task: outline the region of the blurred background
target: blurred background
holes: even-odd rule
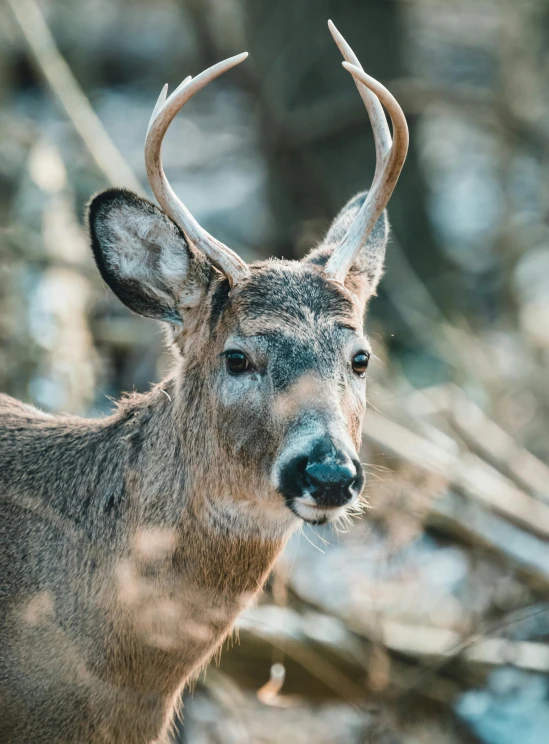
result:
[[[166,139],[164,162],[176,191],[206,228],[249,260],[275,255],[298,259],[323,235],[337,211],[357,191],[369,187],[374,169],[374,147],[364,108],[325,25],[332,18],[370,73],[384,83],[401,101],[411,129],[411,151],[389,209],[393,230],[381,292],[371,305],[367,328],[377,356],[371,368],[363,456],[368,468],[371,509],[346,533],[307,527],[291,542],[259,602],[239,623],[239,638],[187,696],[173,741],[194,744],[296,743],[547,744],[549,722],[549,0],[132,0],[1,0],[0,21],[0,390],[46,409],[95,416],[106,414],[121,391],[146,390],[169,366],[159,325],[132,315],[106,289],[94,267],[83,225],[84,204],[94,192],[114,184],[148,192],[142,148],[150,114],[163,83],[173,89],[182,79],[229,55],[248,49],[249,59],[205,90],[177,117]]]

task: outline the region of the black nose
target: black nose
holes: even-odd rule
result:
[[[363,471],[359,461],[342,447],[338,447],[329,437],[315,443],[310,452],[292,459],[286,466],[281,474],[281,491],[287,500],[309,494],[318,506],[336,507],[345,505],[362,490],[364,479]]]
[[[305,469],[305,485],[310,494],[318,501],[340,501],[344,503],[349,499],[348,494],[355,481],[357,474],[356,469],[351,461],[347,464],[342,464],[332,461],[324,461],[318,462],[309,460]]]

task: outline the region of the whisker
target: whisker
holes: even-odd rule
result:
[[[325,554],[325,551],[311,541],[306,534],[303,528],[301,533],[307,541],[310,544],[316,549],[323,554]],[[310,525],[306,525],[309,526],[310,528]]]

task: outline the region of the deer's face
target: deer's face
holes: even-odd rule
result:
[[[291,262],[268,262],[252,267],[251,278],[229,294],[226,280],[217,284],[210,299],[208,317],[209,337],[190,365],[198,375],[210,370],[206,392],[222,447],[231,461],[251,468],[267,485],[263,492],[269,492],[299,517],[310,522],[323,522],[338,516],[358,500],[364,480],[358,454],[361,427],[365,406],[365,379],[370,349],[363,335],[361,310],[346,291],[324,278],[318,268],[311,263]]]
[[[97,196],[90,208],[90,224],[95,257],[104,279],[126,304],[139,313],[167,321],[180,362],[179,391],[183,427],[188,427],[188,441],[201,436],[206,468],[215,468],[221,482],[220,499],[254,499],[272,512],[288,514],[287,508],[307,522],[321,523],[338,517],[356,502],[365,482],[359,458],[360,435],[366,402],[366,369],[371,350],[362,330],[366,303],[378,280],[388,231],[385,216],[380,219],[364,250],[343,285],[328,279],[322,269],[365,198],[358,196],[341,212],[322,245],[300,262],[269,261],[250,266],[249,276],[230,291],[229,282],[196,250],[190,246],[176,226],[153,205],[127,192],[113,191]]]

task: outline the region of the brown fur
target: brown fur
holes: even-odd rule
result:
[[[226,281],[203,260],[158,210],[122,193],[100,226],[103,233],[94,249],[103,276],[128,305],[155,317],[165,317],[176,362],[170,376],[146,394],[123,399],[114,414],[100,421],[48,415],[0,395],[0,741],[15,744],[34,742],[127,744],[165,741],[179,692],[224,642],[238,614],[259,592],[276,558],[299,520],[288,508],[272,479],[273,464],[284,454],[295,431],[314,423],[338,431],[358,448],[365,401],[364,388],[349,372],[348,351],[360,336],[366,300],[376,286],[357,269],[345,291],[322,277],[323,246],[303,263],[269,261],[252,267],[252,278],[229,295]],[[124,210],[143,209],[155,226],[154,242],[146,225],[142,259],[138,283],[112,247],[110,219],[117,225],[117,241],[125,243],[124,218],[116,211],[123,202]],[[222,361],[225,344],[238,338],[265,372],[242,382],[228,378]],[[170,242],[177,246],[181,275],[170,276],[162,252]]]

